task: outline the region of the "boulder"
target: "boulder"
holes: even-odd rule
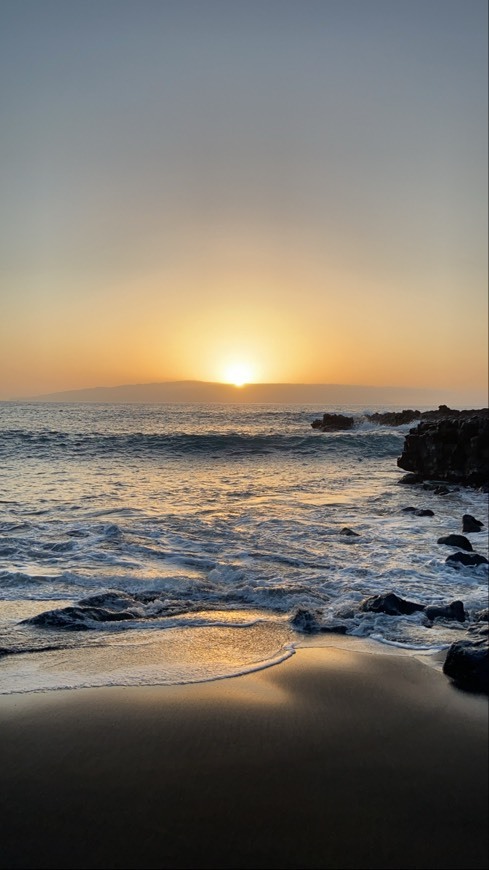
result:
[[[456,600],[445,606],[430,605],[425,607],[425,611],[427,618],[431,621],[437,618],[442,618],[464,622],[466,618],[463,602],[459,600]]]
[[[477,553],[458,552],[450,555],[445,561],[453,565],[457,565],[459,564],[473,567],[482,564],[489,564],[488,560],[483,556]]]
[[[354,427],[354,418],[346,415],[333,413],[325,413],[322,419],[317,419],[311,423],[312,428],[321,430],[322,431],[327,431],[348,430]]]
[[[360,610],[366,612],[384,613],[391,615],[411,614],[417,611],[424,611],[424,605],[403,599],[394,593],[386,593],[384,594],[371,596],[363,600],[360,605]]]
[[[361,537],[358,533],[347,527],[345,527],[341,529],[340,534],[343,535],[351,537]]]
[[[476,411],[451,411],[447,409],[441,416],[429,417],[427,412],[417,427],[411,429],[405,440],[403,452],[397,461],[398,466],[406,471],[420,475],[424,479],[432,479],[478,486],[486,485],[489,475],[489,413],[487,408]]]
[[[25,624],[29,624],[47,628],[56,628],[71,631],[80,631],[89,630],[91,622],[107,622],[131,620],[136,618],[135,613],[125,610],[113,611],[105,608],[86,606],[69,606],[67,607],[53,610],[45,611],[35,616],[22,621]]]
[[[443,672],[454,681],[458,687],[472,691],[489,693],[489,648],[483,640],[478,642],[458,641],[450,646],[443,668]]]
[[[438,539],[437,542],[439,544],[454,546],[467,551],[472,551],[473,549],[471,542],[464,536],[455,534],[448,534],[450,535],[443,536]]]
[[[462,531],[468,533],[480,532],[484,524],[469,514],[464,514],[462,520]]]
[[[430,509],[417,509],[415,513],[416,516],[424,517],[427,516],[434,516],[434,512]]]

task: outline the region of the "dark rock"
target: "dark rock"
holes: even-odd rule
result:
[[[489,649],[483,641],[476,642],[464,641],[458,641],[450,646],[443,668],[443,672],[454,681],[458,687],[472,691],[489,693]]]
[[[408,506],[401,509],[402,512],[411,512],[415,513],[418,509],[416,507],[410,506]]]
[[[459,564],[466,566],[477,566],[481,564],[489,564],[488,560],[483,556],[477,553],[456,552],[447,557],[446,562],[454,565]]]
[[[360,610],[366,612],[374,612],[378,613],[382,612],[391,615],[411,614],[417,611],[424,611],[424,605],[402,599],[394,593],[387,593],[385,594],[372,596],[363,600],[360,605]]]
[[[434,512],[430,509],[418,509],[420,510],[416,510],[415,515],[418,516],[422,517],[427,516],[434,516]]]
[[[397,426],[407,424],[422,417],[420,410],[413,410],[409,409],[398,412],[391,412],[368,414],[366,416],[369,421],[381,425]]]
[[[322,615],[320,611],[309,610],[305,608],[298,608],[289,622],[295,630],[300,632],[309,634],[316,633],[327,633],[346,634],[347,626],[342,623],[332,621],[328,623],[322,621]]]
[[[452,602],[449,604],[444,606],[430,605],[424,608],[427,618],[431,621],[437,618],[443,618],[452,620],[456,620],[460,622],[465,622],[466,618],[463,602],[458,600]]]
[[[480,532],[484,524],[469,514],[464,514],[462,520],[462,530],[467,533]]]
[[[127,610],[128,607],[136,605],[137,601],[135,597],[127,593],[119,591],[108,591],[103,593],[98,594],[82,599],[79,603],[81,607],[87,607],[106,608],[114,611]]]
[[[439,495],[445,495],[450,493],[450,489],[448,487],[441,485],[443,486],[438,486],[434,488],[434,494]]]
[[[24,624],[29,624],[47,628],[56,628],[71,631],[81,631],[88,630],[91,622],[120,621],[134,619],[136,614],[125,611],[113,611],[98,607],[70,606],[64,608],[46,611],[23,621]]]
[[[354,419],[353,417],[341,414],[329,413],[324,413],[322,420],[317,419],[311,424],[312,428],[319,429],[322,431],[327,431],[348,430],[354,427]]]
[[[290,623],[294,629],[303,633],[315,633],[321,631],[321,615],[319,611],[315,611],[300,607],[296,611],[292,618],[290,619]]]
[[[437,541],[438,544],[440,544],[458,547],[463,550],[472,551],[473,549],[471,542],[467,538],[462,535],[452,534],[440,537]]]
[[[353,537],[360,537],[360,535],[354,531],[347,527],[345,527],[341,529],[340,534],[343,535]]]
[[[423,479],[423,476],[417,473],[409,473],[404,475],[397,481],[401,484],[413,485],[422,483]],[[399,465],[399,460],[398,463]]]
[[[398,466],[410,472],[419,474],[422,478],[461,483],[465,485],[480,486],[486,484],[489,476],[489,413],[487,408],[476,411],[452,411],[448,409],[437,416],[432,416],[438,412],[427,412],[422,415],[422,421],[406,435],[402,456],[397,460]]]
[[[489,608],[484,608],[474,614],[474,619],[479,622],[489,622]]]

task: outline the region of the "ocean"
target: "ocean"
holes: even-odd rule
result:
[[[441,535],[462,532],[462,514],[469,513],[486,523],[480,533],[469,535],[475,550],[487,557],[487,493],[452,485],[448,494],[398,484],[403,473],[395,464],[410,426],[384,427],[369,423],[364,414],[385,408],[260,405],[136,405],[0,403],[0,694],[91,686],[176,684],[218,679],[263,668],[284,660],[299,646],[364,640],[374,650],[425,656],[445,650],[454,641],[469,637],[476,612],[487,606],[487,565],[457,568],[444,561],[454,549],[436,543]],[[469,619],[464,623],[440,619],[429,625],[424,612],[401,617],[360,611],[364,597],[391,591],[422,604],[443,604],[462,599]],[[355,427],[347,432],[324,433],[311,429],[311,422],[327,410],[355,415]],[[293,619],[299,610],[310,613],[321,633],[305,634]],[[403,507],[432,509],[434,516],[418,516]],[[346,526],[357,535],[341,533]]]

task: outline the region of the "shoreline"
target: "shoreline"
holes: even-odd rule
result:
[[[481,868],[487,865],[487,698],[458,691],[440,671],[409,655],[361,652],[337,646],[301,647],[286,661],[260,671],[210,682],[170,686],[79,689],[3,696],[0,717],[2,764],[0,867],[5,868],[214,868],[387,868]]]

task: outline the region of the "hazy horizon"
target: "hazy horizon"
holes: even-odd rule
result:
[[[312,404],[337,405],[415,405],[435,407],[441,404],[447,404],[453,407],[487,407],[487,397],[482,391],[462,392],[430,388],[388,387],[356,384],[286,383],[249,383],[238,387],[230,383],[188,380],[96,386],[36,395],[14,396],[5,401],[20,402],[49,402],[150,403],[255,404]]]
[[[488,303],[487,294],[487,2],[481,0],[413,0],[409,3],[374,0],[98,0],[97,4],[59,0],[2,0],[0,16],[0,106],[2,113],[0,237],[0,399],[96,386],[194,379],[210,382],[343,383],[483,393],[487,390]]]

